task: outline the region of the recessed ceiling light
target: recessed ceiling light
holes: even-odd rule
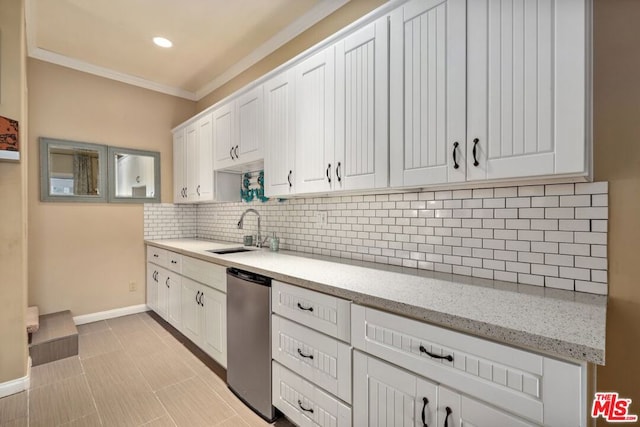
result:
[[[153,40],[154,43],[159,46],[164,48],[168,48],[172,47],[173,43],[169,40],[163,37],[154,37]]]

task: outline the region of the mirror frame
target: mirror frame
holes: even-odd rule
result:
[[[112,203],[160,203],[161,199],[161,181],[160,152],[118,147],[108,146],[108,160],[107,164],[108,172],[108,201]],[[116,182],[117,178],[116,174],[115,159],[115,154],[127,154],[151,157],[154,159],[154,197],[118,197],[116,194]]]
[[[40,137],[40,200],[48,202],[78,202],[101,203],[107,202],[107,166],[105,162],[108,150],[106,145],[58,139],[44,137]],[[98,152],[99,167],[98,176],[98,196],[71,195],[54,195],[50,194],[50,176],[49,151],[51,147],[60,147],[93,150]]]

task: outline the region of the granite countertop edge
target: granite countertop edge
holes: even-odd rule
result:
[[[601,335],[598,344],[581,343],[569,338],[561,338],[534,333],[520,329],[468,317],[443,310],[439,310],[395,299],[387,296],[383,297],[323,282],[319,279],[311,279],[281,272],[276,268],[263,268],[248,260],[246,254],[257,255],[256,251],[227,255],[218,255],[188,247],[195,243],[199,245],[213,244],[229,247],[237,247],[242,245],[238,243],[189,239],[168,239],[166,240],[145,240],[145,244],[150,245],[223,266],[240,268],[284,282],[349,300],[355,303],[412,318],[509,345],[540,352],[557,357],[603,365],[605,361],[606,297],[567,291],[555,292],[559,297],[553,297],[553,302],[560,305],[576,303],[574,294],[588,302],[584,307],[593,310],[601,320],[593,330],[595,340]],[[282,255],[303,258],[310,261],[314,260],[334,263],[339,268],[358,267],[365,264],[365,268],[371,268],[399,275],[398,279],[415,276],[406,274],[405,269],[369,263],[354,263],[349,260],[333,259],[326,257],[316,257],[311,254],[283,251]],[[455,278],[465,284],[481,283],[486,286],[494,281],[469,278],[465,276],[443,275]],[[500,296],[500,290],[496,290],[491,296]],[[278,253],[269,253],[269,257],[277,257]],[[514,287],[523,285],[506,284]],[[579,325],[588,329],[589,325]]]

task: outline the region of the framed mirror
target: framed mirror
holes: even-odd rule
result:
[[[48,138],[40,138],[41,186],[40,184],[41,201],[60,202],[107,202],[107,197],[107,146],[103,145]]]
[[[160,182],[160,153],[156,152],[108,146],[108,169],[109,183],[108,198],[110,202],[131,203],[141,203],[160,202],[161,187]]]

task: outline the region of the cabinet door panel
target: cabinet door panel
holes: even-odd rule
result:
[[[169,288],[168,283],[169,279],[168,275],[168,271],[161,268],[157,268],[158,272],[156,275],[158,285],[157,286],[157,302],[156,313],[161,317],[166,320],[168,320],[168,310]]]
[[[203,334],[202,349],[226,368],[227,353],[226,346],[226,295],[213,289],[206,287],[202,287],[201,290],[204,294],[201,299],[202,305],[202,328]]]
[[[297,193],[305,193],[331,190],[333,179],[334,129],[335,87],[334,70],[334,48],[330,47],[314,55],[296,66],[296,163],[295,184]]]
[[[264,137],[263,130],[263,86],[261,85],[241,96],[235,101],[237,110],[237,134],[236,145],[238,145],[237,156],[234,148],[234,156],[236,156],[236,161],[241,163],[253,161],[262,157],[262,142]]]
[[[226,167],[233,163],[232,156],[232,149],[235,145],[235,139],[234,130],[235,125],[234,121],[235,117],[234,106],[234,102],[230,102],[214,110],[213,115],[214,145],[215,154],[214,161],[214,169],[218,169]]]
[[[466,134],[465,102],[466,94],[465,81],[466,59],[466,6],[464,0],[449,0],[429,1],[415,0],[391,13],[390,54],[390,146],[391,186],[402,186],[465,181],[465,166],[461,156]],[[454,167],[453,155],[455,142],[458,142],[456,153],[458,168]]]
[[[154,311],[157,311],[157,292],[158,284],[156,280],[155,274],[158,269],[153,265],[149,263],[147,265],[146,288],[146,303],[148,308]]]
[[[195,123],[187,127],[185,136],[186,144],[186,190],[187,200],[190,202],[197,201],[198,197],[196,192],[198,179],[198,170],[197,166],[198,162],[198,123]]]
[[[181,287],[182,321],[182,332],[192,341],[197,344],[201,343],[202,337],[201,329],[202,325],[200,305],[198,303],[201,289],[201,285],[187,278],[183,277]]]
[[[181,298],[182,291],[181,286],[181,276],[172,272],[168,274],[168,281],[165,282],[168,284],[168,293],[167,314],[168,322],[177,329],[181,330],[182,317],[181,313],[182,309]]]
[[[429,425],[438,425],[436,410],[438,399],[436,385],[391,365],[368,356],[354,350],[353,411],[354,425],[361,426],[414,426],[421,425],[423,407],[425,412],[425,421],[430,420]],[[426,406],[424,400],[425,396],[428,402]]]
[[[388,18],[384,17],[342,40],[336,46],[336,133],[335,174],[336,182],[335,189],[368,189],[387,186],[388,182],[388,28]]]
[[[483,403],[459,394],[444,387],[440,386],[439,391],[438,416],[443,422],[447,415],[447,407],[450,411],[447,421],[448,427],[531,427],[535,425],[526,422],[516,417],[501,411]]]
[[[203,117],[198,121],[197,168],[196,196],[198,201],[208,201],[213,200],[213,126],[212,114]]]
[[[475,167],[470,160],[467,176],[469,180],[509,178],[564,173],[584,172],[585,168],[585,21],[584,2],[541,0],[537,2],[481,0],[469,3],[469,15],[474,17],[468,28],[468,116],[467,157],[472,160],[474,147],[479,164]]]
[[[185,199],[183,191],[186,186],[185,173],[185,128],[179,130],[174,134],[173,141],[173,164],[174,194],[174,203],[184,203]]]
[[[293,181],[295,154],[295,93],[294,89],[295,81],[295,75],[291,69],[272,79],[264,85],[265,97],[265,129],[266,133],[265,150],[265,192],[267,197],[287,195],[295,192]]]

